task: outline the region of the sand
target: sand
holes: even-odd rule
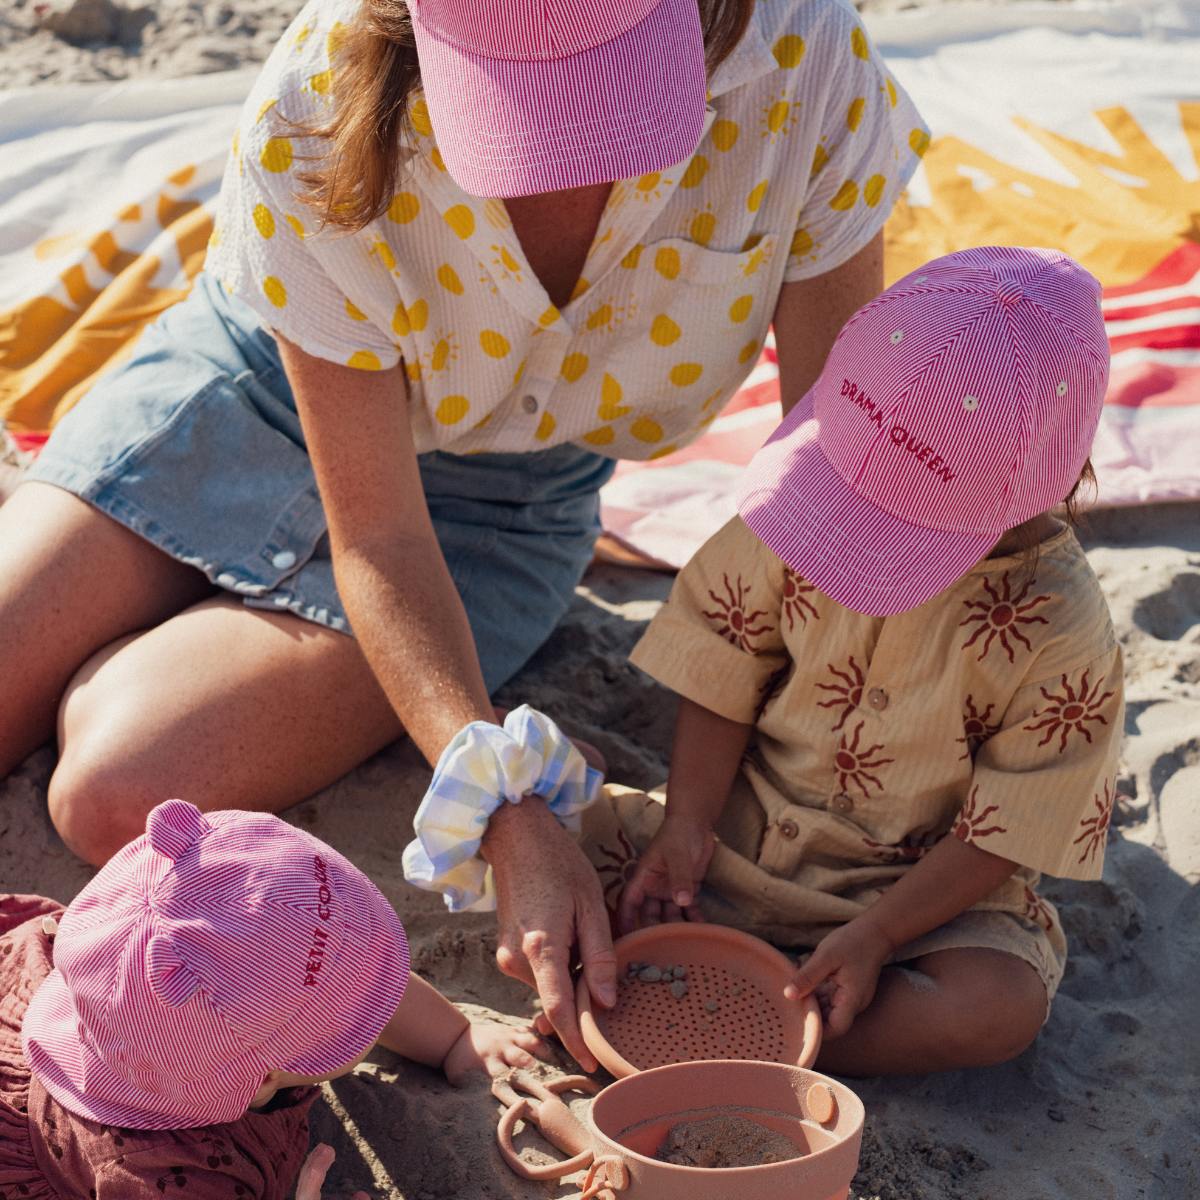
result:
[[[749,1118],[733,1113],[677,1124],[669,1131],[656,1157],[668,1164],[711,1169],[727,1169],[785,1162],[803,1156],[800,1148],[786,1136],[771,1130]]]
[[[1200,505],[1180,505],[1096,514],[1084,538],[1107,593],[1127,657],[1129,712],[1123,770],[1104,879],[1092,884],[1049,884],[1071,940],[1072,958],[1049,1024],[1033,1047],[1010,1065],[937,1077],[856,1082],[869,1114],[853,1200],[1178,1200],[1200,1191],[1200,1124],[1196,1117],[1200,1048],[1194,1016],[1200,984]],[[573,1194],[571,1187],[522,1183],[504,1169],[491,1146],[496,1108],[485,1084],[455,1093],[436,1074],[382,1053],[327,1089],[314,1115],[314,1133],[339,1151],[325,1196],[341,1199],[357,1187],[389,1200],[521,1200]],[[603,749],[614,781],[648,787],[663,778],[673,710],[672,698],[626,663],[626,653],[669,589],[669,576],[603,567],[590,572],[565,623],[501,699],[535,704]],[[335,846],[371,874],[395,904],[411,935],[416,967],[473,1015],[522,1022],[532,1010],[529,993],[494,970],[491,919],[446,916],[439,900],[406,887],[399,867],[406,829],[429,775],[412,747],[401,742],[287,815]],[[9,85],[216,70],[260,60],[299,4],[296,0],[163,0],[140,16],[120,16],[125,42],[77,47],[34,27],[34,0],[9,0],[0,13],[0,75]],[[0,887],[71,899],[90,874],[58,841],[46,817],[46,785],[55,759],[46,747],[0,784]]]

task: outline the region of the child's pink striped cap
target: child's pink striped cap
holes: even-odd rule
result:
[[[23,1044],[31,1069],[52,1096],[75,1114],[109,1125],[145,1129],[191,1128],[241,1118],[269,1070],[324,1076],[351,1062],[375,1042],[403,995],[409,975],[409,951],[403,928],[391,905],[359,870],[324,843],[270,815],[232,811],[204,814],[181,800],[170,800],[150,812],[146,833],[120,851],[73,901],[58,925],[53,970],[35,994],[22,1025]]]
[[[1097,280],[1065,254],[1045,249],[981,247],[939,258],[904,278],[853,315],[838,336],[819,378],[750,463],[742,484],[738,510],[749,527],[791,568],[844,607],[883,617],[916,607],[954,583],[990,551],[1005,531],[1061,503],[1073,487],[1090,452],[1108,382],[1109,356]]]
[[[696,0],[409,0],[424,91],[438,147],[450,175],[466,192],[483,197],[516,197],[627,178],[662,170],[692,156],[702,132],[706,103],[705,49]]]

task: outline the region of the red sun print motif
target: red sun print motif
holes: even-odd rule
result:
[[[819,702],[819,707],[841,711],[836,724],[831,727],[833,732],[839,731],[844,725],[849,716],[861,703],[865,679],[864,673],[851,655],[845,670],[840,670],[831,663],[827,664],[827,669],[836,682],[815,685],[818,689],[833,693],[829,699]]]
[[[1020,629],[1021,625],[1050,624],[1044,616],[1029,614],[1037,607],[1050,599],[1050,595],[1038,595],[1027,601],[1026,597],[1033,583],[1031,579],[1014,595],[1010,584],[1008,572],[1004,572],[998,587],[994,587],[989,579],[984,578],[981,583],[988,598],[963,601],[964,606],[973,611],[959,623],[960,627],[974,627],[972,634],[960,649],[966,650],[983,639],[977,662],[987,658],[994,642],[998,642],[1006,652],[1010,663],[1015,661],[1013,642],[1018,642],[1030,651],[1034,648]]]
[[[794,630],[797,619],[802,626],[806,625],[810,616],[815,620],[819,620],[819,612],[806,596],[817,591],[815,587],[804,582],[802,578],[789,569],[785,569],[783,582],[782,605],[782,613],[786,617],[789,632]]]
[[[758,653],[754,639],[775,629],[771,624],[754,624],[767,615],[765,610],[751,610],[748,601],[750,588],[738,574],[735,586],[731,584],[727,573],[723,577],[727,595],[723,598],[710,589],[708,594],[717,607],[714,611],[704,611],[703,615],[713,621],[719,634],[736,647],[750,653]]]
[[[632,874],[639,857],[635,849],[623,830],[618,829],[616,833],[617,845],[615,849],[602,845],[597,846],[597,853],[604,860],[596,866],[597,873],[601,880],[607,906],[611,912],[616,913],[620,897],[625,886]]]
[[[1046,746],[1057,734],[1060,738],[1058,753],[1064,754],[1070,734],[1079,732],[1090,745],[1093,739],[1086,723],[1091,722],[1107,725],[1109,721],[1098,711],[1115,693],[1111,690],[1100,693],[1105,681],[1103,677],[1089,687],[1089,673],[1085,669],[1077,690],[1070,685],[1066,673],[1061,680],[1062,694],[1052,693],[1042,686],[1039,690],[1048,703],[1034,714],[1033,723],[1026,724],[1023,729],[1030,731],[1045,730],[1038,746]]]
[[[853,732],[851,741],[847,743],[847,735],[844,731],[835,758],[839,789],[846,791],[851,784],[866,796],[872,786],[882,792],[883,784],[873,771],[896,760],[888,758],[878,758],[872,757],[885,748],[882,743],[863,748],[860,744],[864,723],[860,722]]]
[[[977,710],[973,695],[967,695],[962,718],[965,736],[957,739],[957,743],[965,746],[960,760],[973,759],[980,745],[997,732],[1001,727],[999,722],[992,724],[990,719],[994,704],[989,703],[982,712]]]
[[[1024,908],[1022,914],[1025,920],[1040,926],[1048,932],[1053,928],[1053,919],[1049,905],[1030,888],[1027,885],[1024,889]]]
[[[952,831],[953,835],[963,842],[977,841],[992,834],[1008,832],[1006,828],[997,824],[988,824],[989,820],[996,821],[992,814],[998,812],[998,806],[992,804],[978,812],[978,787],[974,787],[960,812]]]
[[[1072,844],[1082,845],[1082,852],[1078,860],[1080,864],[1094,859],[1097,852],[1105,843],[1111,819],[1114,797],[1110,790],[1110,785],[1106,780],[1103,791],[1103,800],[1098,793],[1093,798],[1094,812],[1080,822],[1081,833]]]

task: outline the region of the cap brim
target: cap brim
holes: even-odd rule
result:
[[[811,390],[793,409],[747,467],[737,505],[744,521],[777,556],[816,588],[850,610],[881,618],[916,608],[953,584],[986,555],[999,537],[932,530],[903,521],[860,496],[831,464],[821,449]]]
[[[482,197],[510,198],[635,177],[672,166],[693,155],[703,128],[706,106],[705,50],[695,0],[663,0],[638,24],[612,41],[565,58],[549,60],[504,60],[471,55],[413,19],[424,92],[438,147],[449,173],[465,192]]]
[[[29,1004],[23,1023],[23,1044],[31,1069],[47,1092],[70,1112],[105,1125],[150,1130],[188,1128],[228,1122],[242,1116],[262,1079],[247,1084],[244,1094],[229,1099],[206,1114],[197,1113],[194,1100],[186,1111],[171,1112],[169,1098],[149,1092],[140,1093],[127,1079],[111,1069],[91,1048],[82,1030],[68,986],[57,968],[42,982]]]

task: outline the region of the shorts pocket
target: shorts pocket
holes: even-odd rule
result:
[[[218,586],[255,597],[271,590],[310,558],[327,525],[307,451],[265,420],[242,386],[225,375],[213,378],[185,402],[177,406],[159,428],[142,440],[125,458],[92,501],[172,555],[202,570]]]

